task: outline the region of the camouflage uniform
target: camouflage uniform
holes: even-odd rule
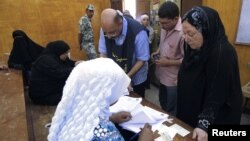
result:
[[[81,50],[82,48],[84,52],[85,51],[89,60],[91,59],[95,59],[97,56],[96,50],[95,49],[94,42],[93,31],[90,19],[89,19],[86,14],[85,16],[81,17],[80,22],[79,20],[80,28],[80,32],[82,35]]]

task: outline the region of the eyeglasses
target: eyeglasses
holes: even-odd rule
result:
[[[104,32],[104,36],[110,38],[112,38],[116,36],[117,34],[117,32],[115,31],[113,32]]]
[[[182,31],[182,35],[185,39],[185,37],[193,38],[199,33],[197,32],[193,31],[195,32],[191,32],[183,33]]]
[[[116,26],[115,30],[108,32],[104,32],[104,37],[111,38],[115,38],[116,37],[118,33],[118,29],[117,26]]]

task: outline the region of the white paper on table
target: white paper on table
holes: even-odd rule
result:
[[[161,112],[155,110],[151,108],[146,106],[142,106],[140,103],[135,109],[135,110],[131,112],[132,118],[132,119],[126,122],[121,124],[122,125],[134,124],[138,124],[143,123],[143,124],[147,123],[151,124],[155,124],[159,123],[159,121],[163,120],[167,120],[168,116],[168,115]]]
[[[153,124],[151,124],[152,126],[152,131],[158,130],[159,132],[159,130],[163,124],[166,120],[167,119],[162,119]]]
[[[158,111],[147,106],[145,106],[143,107],[146,112],[146,113],[150,114],[151,117],[156,120],[167,119],[169,115]]]
[[[141,103],[142,99],[143,98],[134,98],[126,96],[123,96],[119,98],[119,100],[113,105],[109,107],[111,108],[109,108],[111,113],[116,113],[121,111],[125,111],[132,112],[135,108],[137,106]]]
[[[189,131],[177,124],[173,124],[173,125],[169,127],[175,129],[176,129],[178,134],[182,136],[183,137],[190,133]]]
[[[121,126],[125,129],[131,131],[135,133],[137,133],[141,131],[141,128],[143,128],[145,124],[146,123],[134,124],[128,124],[124,123],[119,125]],[[161,119],[163,120],[160,120],[153,124],[149,124],[152,126],[152,131],[158,130],[159,128],[165,120],[166,119]]]
[[[137,115],[137,114],[143,110],[143,105],[139,104],[131,111],[132,118],[133,117]]]
[[[165,135],[172,139],[173,139],[175,135],[176,135],[178,131],[176,129],[168,127],[168,126],[162,124],[160,128],[158,130],[160,134],[164,134]]]
[[[161,126],[164,121],[168,120],[168,114],[163,113],[146,106],[141,105],[142,98],[134,98],[126,96],[122,96],[115,104],[110,107],[110,112],[112,113],[116,113],[122,111],[127,111],[131,113],[132,117],[132,119],[128,121],[121,124],[119,125],[121,126],[125,129],[132,131],[136,133],[140,132],[140,128],[143,128],[145,124],[145,123],[149,123],[152,127],[152,130],[156,130],[157,129]]]
[[[161,135],[161,136],[153,140],[156,141],[170,141],[172,140],[168,140],[168,138],[164,136]]]
[[[139,133],[141,130],[142,127],[143,129],[144,125],[145,124],[121,124],[119,125],[123,127],[121,128],[134,132],[135,133]]]
[[[149,123],[152,127],[152,129],[153,131],[157,129],[161,126],[163,122],[167,120],[168,116],[168,115],[161,112],[155,110],[149,107],[140,105],[142,106],[139,106],[134,110],[137,111],[132,114],[132,119],[130,121],[120,124],[123,128],[134,132],[137,133],[140,131],[140,128],[144,127],[145,123]]]

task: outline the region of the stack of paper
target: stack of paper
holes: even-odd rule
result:
[[[177,130],[177,133],[183,137],[190,133],[189,131],[177,124],[172,124],[174,125],[170,126],[170,128]]]
[[[111,113],[116,113],[122,111],[127,111],[131,113],[132,117],[132,119],[127,122],[120,124],[123,128],[134,132],[136,133],[140,132],[140,128],[144,127],[144,123],[148,123],[152,125],[152,130],[156,130],[157,129],[161,126],[163,122],[167,120],[168,116],[167,114],[157,111],[151,108],[140,104],[142,100],[141,98],[133,98],[126,96],[124,96],[120,98],[117,103],[116,103],[112,106],[110,108]]]
[[[123,97],[120,97],[118,101],[113,105],[109,108],[111,113],[116,113],[122,111],[126,111],[131,112],[135,109],[138,109],[135,107],[139,106],[142,100],[142,98],[134,98],[126,96],[121,96]]]
[[[176,136],[177,130],[169,127],[165,125],[160,125],[162,126],[157,129],[158,130],[158,134],[161,134],[159,135],[161,136],[154,140],[155,141],[173,141],[175,134]]]

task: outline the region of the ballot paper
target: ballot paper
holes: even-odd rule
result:
[[[174,137],[177,133],[177,130],[173,128],[171,128],[167,126],[162,124],[157,130],[158,130],[158,134],[161,136],[157,138],[153,141],[173,141]]]
[[[175,129],[176,129],[178,134],[182,136],[183,137],[190,133],[189,131],[177,124],[173,124],[173,125],[169,127]]]
[[[142,100],[142,98],[134,98],[127,96],[123,96],[119,98],[119,100],[113,105],[109,107],[111,108],[109,108],[111,113],[116,113],[122,111],[126,111],[131,112],[136,109],[137,106],[140,105],[140,104]]]
[[[142,100],[141,98],[134,98],[126,96],[122,96],[115,104],[110,107],[110,112],[112,113],[116,113],[122,111],[128,111],[131,113],[132,117],[132,119],[128,121],[121,124],[119,125],[125,129],[132,131],[136,133],[140,132],[140,128],[144,127],[144,123],[148,123],[152,125],[152,130],[154,130],[160,127],[162,123],[168,119],[168,114],[163,113],[146,106],[144,106],[140,104]]]

